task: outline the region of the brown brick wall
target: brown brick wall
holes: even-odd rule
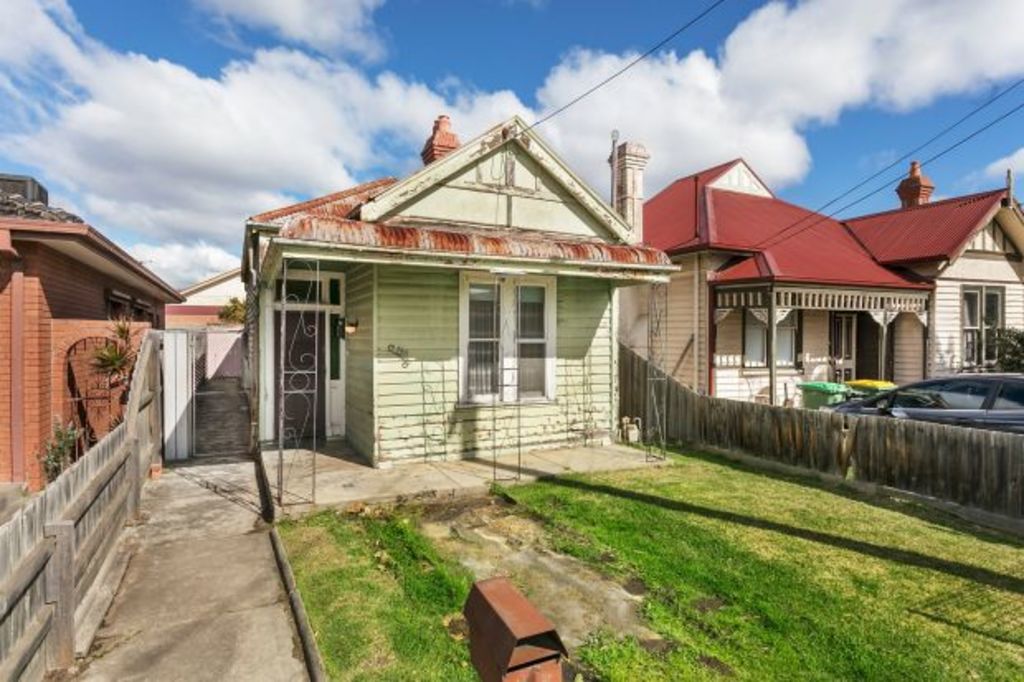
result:
[[[10,286],[12,267],[6,260],[0,260],[0,481],[12,481],[13,471],[11,437],[11,346],[9,337],[11,332],[11,295]]]
[[[24,307],[24,439],[25,479],[34,490],[45,483],[38,458],[51,435],[54,419],[63,420],[66,397],[64,366],[67,349],[79,339],[88,336],[106,336],[110,329],[107,313],[107,291],[112,288],[143,300],[152,300],[107,276],[43,244],[14,242],[23,259],[25,300]],[[10,428],[10,372],[11,362],[9,337],[0,341],[0,420],[0,481],[12,479],[12,450]],[[9,336],[11,328],[10,265],[5,263],[0,276],[0,333]],[[140,329],[149,325],[139,324]]]

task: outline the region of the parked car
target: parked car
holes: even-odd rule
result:
[[[836,412],[860,415],[870,415],[912,419],[964,426],[1024,433],[1024,374],[963,374],[944,378],[928,380],[903,386],[866,399],[849,401],[832,407]]]

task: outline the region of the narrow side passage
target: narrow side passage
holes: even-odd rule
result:
[[[161,479],[146,486],[142,505],[143,523],[128,532],[132,555],[126,574],[79,676],[82,680],[226,680],[231,679],[308,680],[286,594],[277,570],[268,531],[259,514],[260,505],[252,460],[239,457],[205,458],[167,469]]]

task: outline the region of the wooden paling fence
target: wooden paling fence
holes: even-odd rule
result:
[[[924,495],[1016,519],[1024,519],[1024,435],[889,418],[848,416],[829,412],[781,407],[703,396],[669,378],[666,384],[666,437],[670,442],[694,444],[737,451],[775,462]],[[646,417],[650,412],[647,361],[627,348],[620,346],[620,417]]]
[[[0,528],[0,680],[40,679],[46,671],[69,667],[88,644],[100,619],[93,617],[98,609],[106,610],[106,604],[93,604],[98,592],[93,590],[125,523],[137,516],[142,485],[161,444],[159,336],[151,331],[141,343],[123,421]]]

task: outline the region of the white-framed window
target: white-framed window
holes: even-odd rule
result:
[[[462,402],[475,403],[507,402],[555,399],[555,335],[556,317],[555,278],[524,276],[492,276],[483,274],[463,273],[460,280],[460,346],[459,361]]]
[[[997,360],[997,331],[1003,327],[1004,311],[1004,292],[1003,287],[965,286],[962,291],[962,306],[961,321],[963,344],[963,366],[973,368],[994,366]]]
[[[749,309],[745,309],[743,324],[743,366],[750,368],[767,367],[768,330],[767,324]],[[776,331],[776,347],[775,351],[776,367],[798,367],[800,348],[800,336],[799,311],[793,310],[778,323]]]

